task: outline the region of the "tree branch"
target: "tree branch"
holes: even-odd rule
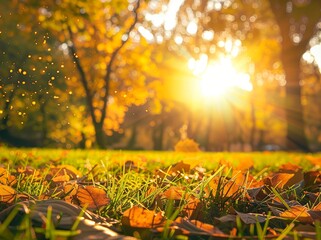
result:
[[[87,105],[92,118],[92,121],[97,122],[94,112],[93,103],[93,99],[92,94],[89,87],[88,82],[86,75],[79,58],[78,57],[77,51],[76,47],[74,43],[74,39],[72,31],[69,25],[68,24],[67,28],[69,36],[68,42],[69,41],[72,43],[68,43],[69,55],[71,56],[75,63],[80,76],[80,80],[84,88],[86,97]]]
[[[133,22],[124,35],[127,35],[127,38],[122,40],[121,44],[115,49],[111,55],[110,61],[109,62],[107,66],[106,73],[104,78],[105,84],[105,93],[103,97],[103,107],[102,109],[100,122],[102,125],[106,116],[108,100],[110,88],[110,83],[112,70],[113,64],[115,61],[120,51],[125,45],[128,41],[130,37],[130,34],[133,30],[135,26],[138,21],[138,10],[140,6],[140,0],[137,0],[136,6],[134,7],[133,12],[134,16],[134,20]]]

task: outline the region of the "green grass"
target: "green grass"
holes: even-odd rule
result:
[[[63,164],[73,166],[85,176],[80,184],[91,185],[104,189],[110,199],[110,203],[95,210],[99,215],[121,220],[124,212],[134,206],[139,206],[144,208],[163,212],[167,219],[164,231],[158,237],[165,239],[176,239],[173,230],[169,227],[171,222],[178,216],[184,215],[184,209],[188,204],[190,199],[199,199],[202,203],[202,221],[220,227],[227,232],[234,227],[230,224],[218,224],[216,218],[228,215],[232,209],[242,212],[269,212],[268,203],[269,199],[254,204],[248,201],[243,188],[235,191],[232,195],[228,194],[230,181],[229,177],[234,169],[248,162],[254,162],[250,172],[257,179],[263,178],[283,164],[288,163],[298,164],[306,171],[317,168],[307,159],[312,156],[316,158],[321,156],[320,154],[309,155],[298,153],[277,152],[273,153],[266,152],[244,153],[187,153],[169,152],[80,150],[46,149],[22,149],[0,148],[0,166],[8,170],[8,172],[16,176],[16,182],[13,187],[20,194],[29,199],[38,199],[45,195],[51,199],[64,199],[69,193],[63,193],[61,185],[52,181],[53,175],[48,180],[50,166]],[[257,235],[259,239],[264,239],[269,224],[275,224],[281,231],[280,239],[289,234],[295,234],[293,230],[293,224],[286,224],[269,220],[262,224],[242,225],[241,219],[236,218],[236,228],[238,232],[238,236]],[[172,173],[170,166],[181,161],[191,165],[191,169],[198,165],[206,169],[204,174],[193,170],[188,173],[180,172]],[[51,228],[52,223],[48,222],[45,229],[35,229],[39,232],[51,239],[65,235],[75,234],[76,229],[72,228],[70,233],[62,232]],[[161,195],[172,187],[181,189],[182,199],[169,199]],[[290,189],[280,193],[272,187],[271,193],[278,197],[289,208],[283,197],[287,194],[292,196],[296,191]],[[17,172],[17,167],[39,169],[40,173],[21,174]],[[132,232],[122,228],[121,233],[126,235],[145,236],[146,232]],[[0,236],[10,221],[10,219],[0,224]],[[210,189],[210,183],[219,178],[216,190]],[[27,236],[34,236],[32,231],[26,230]],[[0,210],[8,205],[0,202]],[[297,200],[302,202],[303,196],[296,196]],[[319,225],[317,225],[317,234],[320,235]],[[51,215],[50,208],[47,214]],[[25,221],[30,225],[30,221]]]
[[[107,164],[113,164],[117,163],[122,165],[125,161],[139,158],[147,162],[148,167],[153,168],[160,166],[166,166],[181,161],[197,163],[209,169],[215,168],[222,160],[230,163],[234,166],[250,159],[254,161],[254,170],[259,171],[266,167],[272,167],[276,168],[284,163],[291,162],[299,163],[304,168],[308,169],[312,167],[306,160],[306,154],[300,153],[272,152],[237,153],[224,152],[210,153],[206,152],[188,153],[183,153],[160,151],[127,151],[117,150],[113,151],[105,150],[75,150],[53,149],[28,149],[0,148],[0,158],[2,161],[6,159],[10,160],[10,163],[15,164],[23,163],[27,165],[38,166],[42,164],[46,164],[51,161],[58,161],[63,164],[69,164],[84,170],[86,170],[84,166],[88,162],[92,164],[98,164],[102,163]],[[321,156],[321,154],[313,154],[313,156]]]

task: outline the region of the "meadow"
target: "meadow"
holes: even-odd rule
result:
[[[0,239],[144,239],[321,239],[321,207],[320,192],[321,176],[320,172],[321,154],[312,154],[277,152],[259,152],[249,153],[165,152],[125,151],[35,149],[15,149],[2,147],[0,151]]]

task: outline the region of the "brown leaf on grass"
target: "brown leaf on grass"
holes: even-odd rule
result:
[[[167,190],[162,193],[162,197],[167,198],[165,199],[181,200],[183,197],[184,195],[184,198],[188,198],[188,196],[186,196],[186,191],[183,187],[177,186],[170,186]]]
[[[278,189],[282,189],[287,187],[291,187],[293,184],[290,185],[289,182],[289,180],[295,176],[293,173],[275,173],[270,177],[268,177],[264,179],[264,183],[268,186]]]
[[[205,235],[210,236],[221,235],[225,235],[222,231],[217,228],[216,229],[213,225],[207,224],[197,220],[189,220],[184,218],[178,217],[175,221],[173,225],[181,229],[183,233],[183,234],[190,235]]]
[[[320,202],[320,192],[315,193],[306,191],[303,191],[304,196],[306,197],[308,201],[314,204],[315,204],[319,202]]]
[[[320,202],[311,209],[307,211],[310,216],[311,216],[314,221],[318,220],[319,222],[321,219],[321,202]]]
[[[162,216],[161,212],[156,213],[155,211],[149,210],[138,206],[134,206],[124,212],[121,221],[123,225],[127,227],[140,228],[153,228],[158,226],[162,226],[165,220],[166,219]]]
[[[304,174],[304,184],[306,188],[318,190],[318,189],[321,184],[321,172],[319,171],[309,171],[305,173]]]
[[[187,217],[189,219],[195,219],[200,220],[200,219],[202,216],[203,215],[201,211],[203,206],[203,205],[199,199],[195,198],[191,199],[190,200],[184,207],[182,211],[182,215]]]
[[[321,211],[321,202],[319,202],[319,203],[315,205],[312,209],[313,210],[317,211]]]
[[[165,169],[160,169],[156,171],[156,176],[160,177],[162,179],[166,177],[172,178],[177,176],[178,175],[182,174],[180,173],[188,174],[190,171],[190,165],[185,163],[181,161],[168,167],[168,168],[164,170]]]
[[[16,196],[16,191],[11,187],[6,185],[0,184],[0,202],[7,203],[12,203],[14,200]]]
[[[263,187],[259,187],[246,189],[247,193],[247,195],[248,199],[260,201],[262,201],[267,198],[270,192],[270,190],[265,186],[261,186]]]
[[[60,176],[64,176],[68,175],[71,179],[76,179],[82,176],[81,172],[76,169],[75,167],[68,165],[59,165],[56,167],[52,167],[51,166],[49,175],[52,175],[54,178]]]
[[[0,184],[12,186],[13,185],[17,182],[15,176],[11,175],[5,168],[0,167]]]
[[[281,165],[279,169],[279,172],[271,174],[273,175],[265,179],[264,180],[265,184],[271,187],[279,189],[282,189],[291,187],[296,184],[303,182],[304,178],[303,174],[302,167],[299,166],[291,163],[288,163]]]
[[[189,173],[190,169],[190,165],[188,164],[186,164],[182,161],[179,162],[175,164],[170,167],[168,173],[173,175],[181,173]]]
[[[295,175],[287,182],[287,187],[290,187],[294,185],[299,183],[304,180],[303,170],[302,167],[299,166],[291,163],[289,163],[281,165],[279,169],[279,173],[291,173]]]
[[[293,164],[289,162],[287,163],[286,163],[280,166],[279,168],[279,172],[288,173],[292,173],[300,171],[302,171],[302,167],[298,166],[300,165]]]
[[[221,223],[234,222],[235,224],[236,220],[236,215],[232,214],[229,214],[225,215],[221,217],[216,217],[215,220],[221,222]]]
[[[238,196],[241,192],[242,190],[241,186],[237,184],[233,181],[229,180],[224,177],[214,177],[209,183],[209,189],[207,189],[208,193],[212,191],[213,196],[218,195],[221,197],[234,197]]]
[[[21,166],[17,168],[17,172],[20,174],[24,174],[28,176],[31,175],[32,175],[38,178],[40,175],[40,171],[33,168],[34,167],[29,166],[23,167]]]
[[[247,188],[251,188],[260,187],[264,186],[264,182],[263,181],[259,181],[255,179],[252,175],[247,172],[241,172],[243,171],[233,169],[231,180],[234,180],[237,185],[243,186]]]
[[[321,219],[321,211],[319,210],[311,210],[307,211],[308,213],[314,221],[320,221]]]
[[[266,221],[266,216],[262,215],[263,214],[249,213],[243,213],[236,211],[235,211],[242,221],[246,224],[254,224],[258,222],[260,222],[261,223]]]
[[[254,163],[253,158],[249,157],[242,157],[244,158],[240,158],[239,164],[233,169],[238,170],[239,170],[243,172],[245,172],[251,169],[252,167],[253,169]]]
[[[59,175],[52,178],[52,181],[56,183],[62,183],[70,181],[70,176],[66,174],[62,175]]]
[[[200,221],[196,220],[189,220],[185,218],[179,217],[177,219],[170,224],[169,228],[174,231],[175,231],[176,234],[183,234],[189,236],[212,236],[225,237],[229,237],[220,230],[212,225],[204,223]],[[165,228],[161,227],[159,227],[155,229],[159,232],[163,232]]]
[[[303,223],[311,223],[313,222],[313,218],[311,216],[308,212],[308,210],[306,207],[299,205],[295,206],[293,206],[288,210],[285,211],[280,214],[280,217],[286,218],[291,220],[295,220],[299,221]]]
[[[69,203],[72,203],[74,198],[78,191],[78,184],[74,183],[72,184],[66,184],[63,188],[64,196],[64,200]]]
[[[87,207],[88,209],[95,210],[110,203],[110,199],[108,198],[106,193],[103,189],[93,186],[79,186],[78,190],[75,196],[75,198],[79,203],[79,205],[83,207]]]

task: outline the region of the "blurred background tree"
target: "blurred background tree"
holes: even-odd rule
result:
[[[141,0],[94,1],[84,0],[79,1],[63,0],[48,2],[27,0],[23,1],[14,0],[0,2],[1,12],[0,46],[2,53],[0,87],[1,94],[0,111],[1,116],[0,137],[7,144],[20,146],[87,147],[167,150],[186,137],[196,140],[202,149],[211,151],[260,150],[268,144],[278,145],[290,150],[318,150],[321,145],[321,116],[319,100],[320,82],[319,59],[321,55],[319,14],[321,7],[319,1],[274,0],[184,0],[145,1]]]

